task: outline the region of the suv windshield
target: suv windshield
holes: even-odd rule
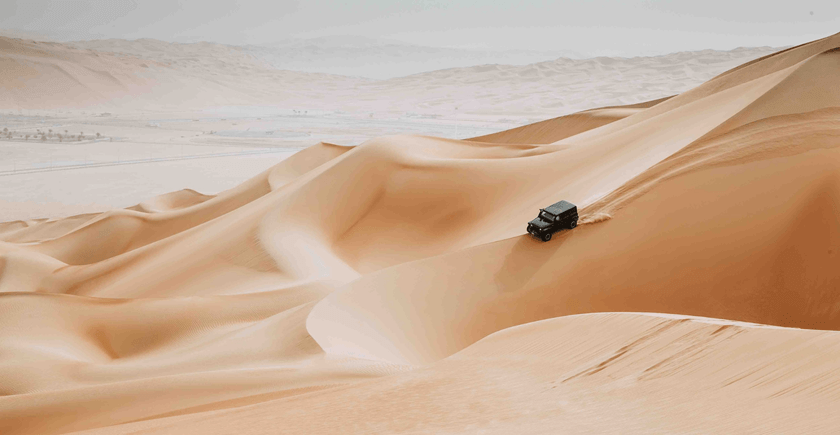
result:
[[[547,221],[552,222],[555,220],[555,216],[545,211],[541,211],[539,216],[544,220]]]

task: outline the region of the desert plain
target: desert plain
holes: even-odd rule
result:
[[[532,64],[460,67],[381,79],[282,70],[247,52],[223,45],[114,40],[60,43],[0,37],[0,324],[0,434],[550,433],[833,433],[840,424],[840,44],[840,34],[793,47],[691,52],[644,58],[560,59]],[[544,243],[525,233],[525,225],[543,207],[564,198],[578,205],[581,225]]]

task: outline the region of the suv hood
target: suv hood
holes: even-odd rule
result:
[[[529,225],[533,225],[535,227],[540,229],[544,229],[550,226],[550,223],[543,220],[539,218],[535,218],[529,222]]]

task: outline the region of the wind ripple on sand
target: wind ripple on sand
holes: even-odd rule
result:
[[[831,433],[840,420],[834,411],[840,402],[840,382],[836,380],[840,350],[839,333],[775,328],[702,318],[624,313],[601,313],[551,319],[510,328],[491,335],[455,355],[421,369],[369,381],[347,388],[306,394],[240,408],[135,423],[83,432],[87,434],[175,434],[236,433],[244,430],[253,435],[277,433],[278,427],[287,434],[326,433],[368,434],[373,433],[555,433],[560,426],[564,433],[680,433],[701,431],[713,433]]]

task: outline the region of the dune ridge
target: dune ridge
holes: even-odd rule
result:
[[[836,267],[840,242],[840,96],[831,86],[838,78],[839,34],[770,55],[720,75],[680,95],[625,107],[604,107],[470,140],[401,135],[375,138],[353,148],[320,142],[239,186],[213,196],[181,190],[126,209],[59,220],[8,223],[0,229],[0,354],[14,356],[0,360],[0,432],[12,434],[97,433],[277,433],[355,432],[370,433],[556,432],[628,429],[635,432],[828,431],[837,425],[836,353],[840,326],[840,272]],[[583,225],[544,244],[525,234],[524,225],[543,206],[563,198],[579,204]]]
[[[537,245],[525,235],[483,245],[466,252],[455,252],[367,275],[321,301],[307,320],[310,333],[329,352],[397,362],[429,362],[449,355],[494,330],[548,317],[594,311],[611,311],[648,301],[653,305],[634,307],[634,311],[670,312],[809,328],[835,329],[837,320],[833,316],[831,292],[821,289],[817,307],[805,301],[800,314],[785,313],[757,302],[767,298],[768,287],[794,294],[798,286],[815,282],[836,283],[839,278],[830,266],[834,243],[837,194],[831,148],[836,147],[836,109],[793,116],[799,123],[793,127],[784,116],[769,118],[796,132],[780,136],[778,131],[755,127],[766,134],[730,141],[704,147],[718,158],[671,149],[675,139],[684,151],[699,147],[705,134],[698,124],[711,131],[728,120],[724,116],[709,124],[709,112],[734,116],[803,67],[809,73],[808,63],[825,51],[825,40],[781,54],[803,59],[796,63],[776,61],[777,69],[753,65],[763,75],[750,81],[730,73],[686,93],[651,107],[652,113],[643,112],[557,142],[572,145],[564,151],[567,164],[580,171],[580,160],[572,160],[571,152],[597,154],[588,175],[616,174],[617,167],[603,151],[622,153],[648,149],[659,140],[663,148],[673,150],[659,162],[625,178],[613,190],[625,194],[587,203],[558,189],[559,195],[584,206],[583,214],[608,213],[614,218],[599,225],[601,248],[588,235],[597,229],[584,227],[556,241],[557,250]],[[641,274],[627,258],[653,258],[676,280],[674,286],[685,288],[684,276],[696,277],[705,266],[716,272],[707,286],[690,285],[698,296],[710,288],[744,287],[745,276],[753,276],[752,293],[741,295],[742,312],[715,298],[701,299],[684,290],[677,294],[668,289],[670,281],[652,270]],[[804,264],[820,265],[802,274],[803,261],[778,265],[783,277],[795,280],[785,285],[767,282],[756,255],[789,252],[794,245],[797,252],[809,252],[817,256]],[[713,223],[715,230],[745,241],[738,249],[727,246],[725,238],[714,238],[699,230],[687,242],[671,239],[662,225],[674,231],[692,221],[699,228],[707,227],[717,217],[728,224]],[[685,298],[671,309],[643,296],[653,283],[639,289],[630,277],[636,274],[653,277],[670,304]],[[638,190],[670,192],[671,201],[644,208],[639,205]],[[710,175],[668,179],[664,165],[674,172],[699,171],[705,162]],[[756,234],[755,213],[765,212],[763,227],[778,230],[780,235]],[[808,174],[798,173],[796,185],[774,172],[795,171],[797,163],[809,168]],[[694,252],[698,264],[679,258],[662,258],[662,251]],[[476,276],[474,284],[464,288],[464,279],[452,280],[447,273],[431,273],[435,270],[448,270],[460,277]],[[694,202],[676,201],[673,192],[698,192]],[[724,273],[723,266],[735,270],[739,264],[757,269],[749,274]],[[594,280],[601,268],[611,270],[609,284]],[[812,216],[807,225],[788,226],[794,216]],[[670,126],[666,135],[647,126],[654,120]],[[785,162],[765,163],[779,153],[791,155]],[[395,282],[411,282],[411,290],[401,290]],[[741,163],[727,173],[726,161]],[[552,282],[562,283],[570,289],[560,292]],[[625,210],[618,211],[614,205],[621,198]],[[814,209],[815,213],[799,212],[801,206]],[[749,180],[748,189],[734,180]],[[631,228],[646,228],[644,237]],[[634,208],[627,212],[629,200],[635,198]],[[354,324],[355,328],[335,327],[342,323]],[[779,211],[775,202],[791,205]],[[636,222],[625,228],[618,220]],[[744,189],[743,197],[728,192]],[[621,269],[628,279],[616,279]],[[526,222],[528,215],[524,214],[517,221]],[[715,181],[724,173],[727,181]],[[827,39],[838,44],[838,36]],[[471,303],[457,303],[463,297]],[[656,224],[644,225],[645,218]]]

